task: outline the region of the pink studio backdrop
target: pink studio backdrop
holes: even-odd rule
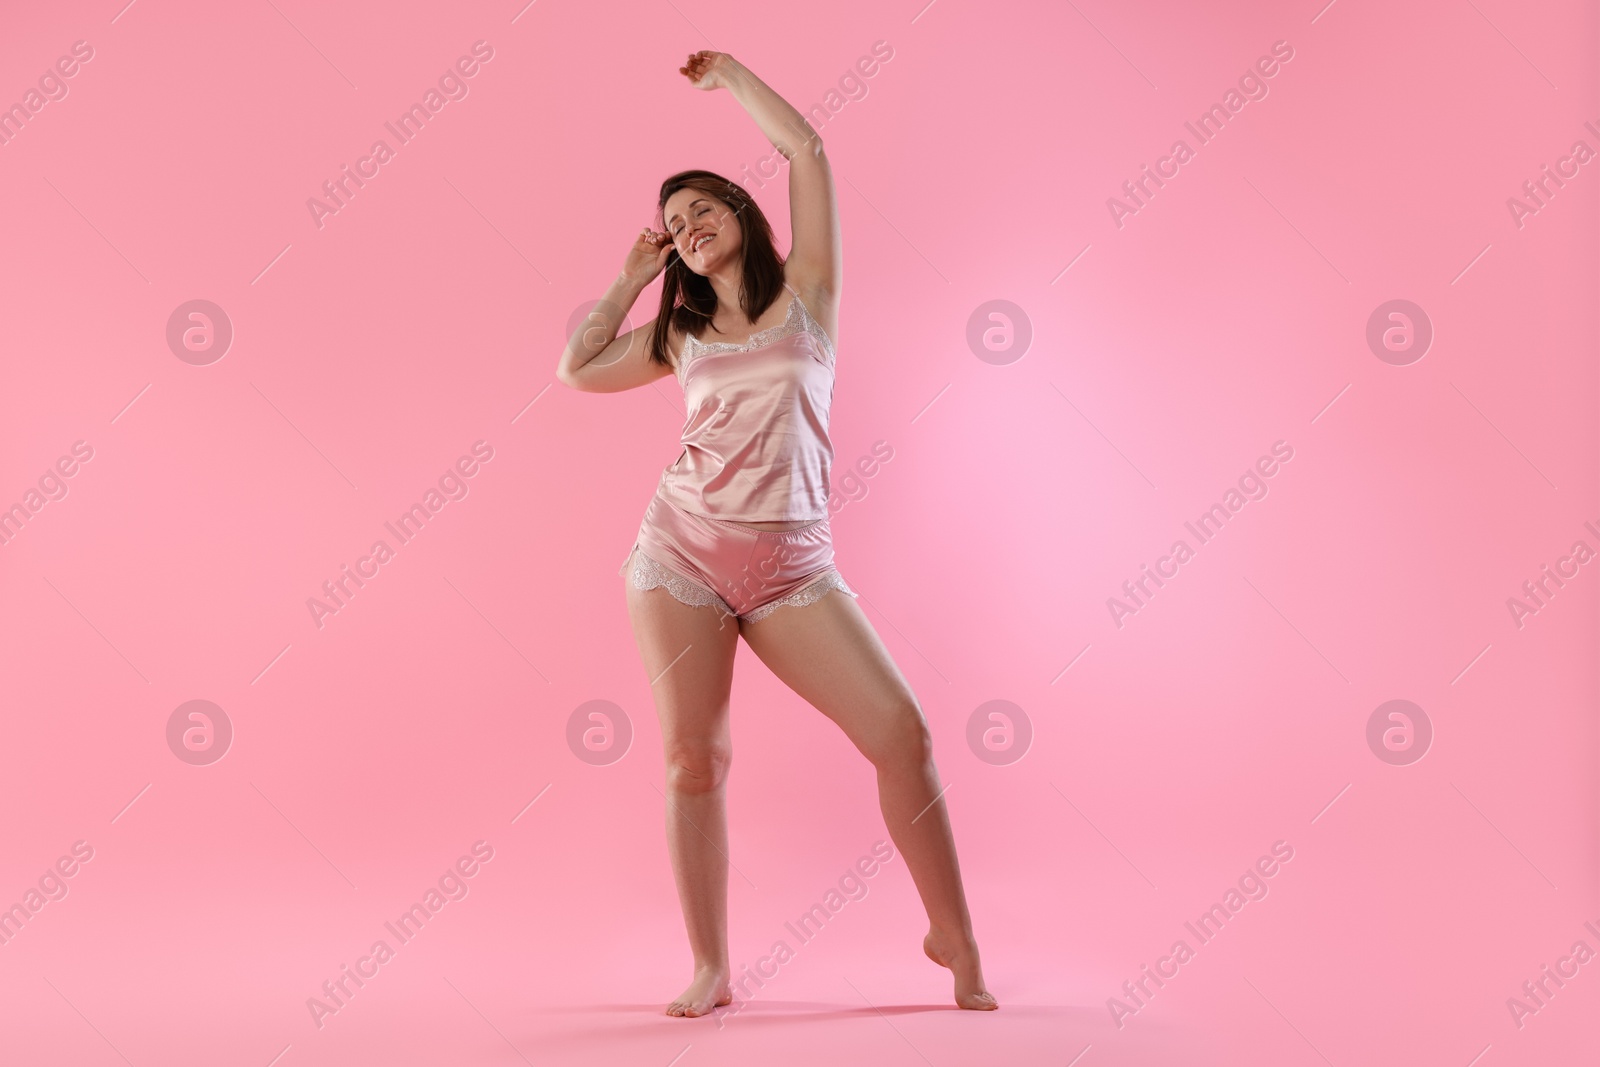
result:
[[[0,507],[17,507],[0,548],[5,772],[0,905],[17,905],[0,948],[0,1060],[7,1064],[991,1064],[1577,1064],[1600,1056],[1600,863],[1597,790],[1597,12],[1593,3],[934,3],[324,4],[113,1],[13,6],[0,39],[0,104],[24,106],[0,148],[4,389],[0,393]],[[870,767],[831,724],[739,651],[730,793],[732,962],[769,974],[738,1012],[692,1021],[659,1014],[691,974],[664,838],[660,733],[616,573],[684,418],[675,380],[616,395],[577,394],[552,378],[572,317],[601,295],[671,171],[705,166],[748,184],[788,248],[787,170],[731,95],[691,90],[675,68],[697,48],[728,50],[812,118],[835,169],[846,261],[834,420],[837,563],[926,708],[996,1013],[956,1012],[948,975],[920,955],[926,917],[897,854],[803,943],[786,928],[886,837]],[[382,539],[393,553],[335,613],[307,606]],[[335,213],[307,207],[383,139],[393,153]],[[614,705],[604,758],[568,741],[595,700]],[[443,106],[409,143],[385,128],[435,87]],[[366,982],[320,1018],[308,1002],[356,966]],[[433,517],[407,542],[385,527],[433,491]],[[404,941],[386,927],[433,889],[432,918]],[[209,701],[210,733],[185,735],[189,701]],[[181,339],[198,299],[217,333]],[[1216,904],[1227,924],[1204,939],[1192,927]],[[782,939],[795,954],[775,972],[760,960]],[[631,323],[654,317],[653,285]]]

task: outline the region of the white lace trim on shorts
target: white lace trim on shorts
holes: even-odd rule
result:
[[[690,606],[721,606],[725,612],[729,610],[722,598],[699,583],[689,580],[663,565],[636,547],[632,552],[633,564],[629,576],[634,587],[641,590],[663,587],[677,600]],[[830,569],[817,579],[800,589],[738,617],[751,622],[762,620],[780,607],[810,605],[830,591],[837,590],[855,598],[859,595],[850,589],[837,569]]]

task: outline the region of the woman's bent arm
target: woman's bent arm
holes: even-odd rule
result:
[[[629,331],[618,337],[617,333],[633,305],[648,282],[641,283],[625,274],[619,274],[597,304],[577,327],[561,356],[556,373],[557,380],[574,389],[589,392],[616,392],[648,384],[673,372],[672,368],[649,359],[649,344],[655,320]]]

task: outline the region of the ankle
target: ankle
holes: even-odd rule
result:
[[[943,927],[936,924],[930,924],[929,937],[941,944],[954,948],[965,946],[976,946],[976,940],[970,925],[962,927]]]

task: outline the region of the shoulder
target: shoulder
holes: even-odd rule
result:
[[[821,276],[811,276],[793,263],[785,263],[785,284],[797,293],[810,316],[829,338],[829,348],[836,348],[838,332],[839,294],[835,288],[829,287]]]

